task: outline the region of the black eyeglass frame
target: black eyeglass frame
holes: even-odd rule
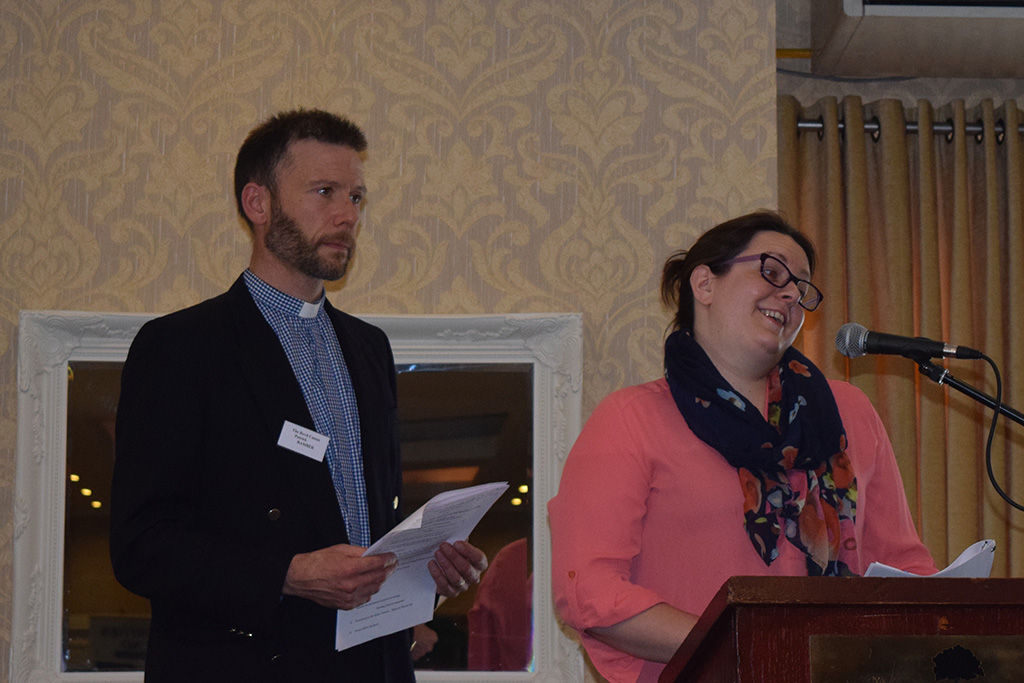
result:
[[[770,253],[761,253],[752,255],[744,256],[717,263],[713,267],[734,265],[733,264],[760,260],[760,274],[768,283],[780,289],[792,282],[796,283],[799,294],[798,304],[809,312],[815,310],[821,303],[824,297],[820,289],[808,280],[795,276],[785,263]],[[778,264],[788,276],[781,282],[776,282],[766,273],[765,264],[769,259]],[[812,294],[816,292],[816,298]]]

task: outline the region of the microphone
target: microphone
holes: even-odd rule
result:
[[[870,331],[860,324],[850,322],[843,325],[836,334],[835,343],[838,352],[850,358],[856,358],[869,353],[880,354],[901,355],[916,361],[931,358],[952,357],[966,359],[979,359],[983,357],[982,353],[969,347],[953,345],[920,337],[914,338]]]

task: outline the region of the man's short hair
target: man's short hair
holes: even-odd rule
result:
[[[297,140],[311,139],[330,144],[346,146],[360,153],[367,149],[367,140],[362,130],[348,119],[325,111],[300,109],[280,113],[267,120],[249,133],[238,153],[234,173],[234,190],[239,213],[251,229],[253,224],[244,211],[242,203],[242,190],[251,181],[276,191],[275,173],[278,165],[287,154],[290,145]]]

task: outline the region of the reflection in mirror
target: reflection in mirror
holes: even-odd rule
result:
[[[127,591],[115,580],[110,564],[108,543],[110,486],[114,460],[114,425],[120,386],[121,362],[81,362],[73,361],[68,367],[67,473],[65,487],[63,594],[63,655],[65,672],[141,670],[144,661],[149,619],[149,601]]]
[[[417,628],[415,655],[417,669],[458,671],[473,670],[503,671],[527,669],[531,660],[532,632],[529,543],[532,527],[532,366],[528,364],[420,364],[398,366],[398,388],[405,510],[407,515],[442,491],[496,481],[507,481],[511,487],[486,515],[470,539],[499,565],[480,586],[438,606],[433,621]],[[121,363],[69,362],[63,629],[64,670],[68,672],[142,670],[149,624],[149,602],[127,591],[117,583],[110,568],[108,536],[110,483],[114,459],[114,426],[120,383]]]
[[[487,682],[580,683],[584,677],[579,647],[558,625],[552,605],[550,585],[550,540],[544,505],[555,493],[561,468],[580,425],[582,319],[578,314],[510,314],[481,316],[365,316],[388,334],[400,369],[401,418],[407,473],[405,511],[411,512],[436,491],[489,481],[507,481],[512,489],[492,507],[470,539],[486,550],[492,564],[473,594],[441,605],[427,627],[418,661],[417,680],[426,683]],[[111,576],[107,546],[109,491],[120,370],[134,336],[151,315],[22,310],[18,323],[18,433],[15,484],[10,680],[88,683],[141,683],[149,604],[121,588]]]
[[[405,510],[408,515],[441,491],[497,481],[508,481],[510,488],[490,509],[470,537],[493,561],[502,549],[530,538],[532,526],[532,367],[527,364],[412,364],[399,367],[398,388]],[[530,568],[526,555],[514,571],[482,581],[481,585],[439,605],[432,621],[417,630],[414,656],[417,669],[464,670],[521,670],[529,666],[532,629],[529,582]],[[517,620],[502,622],[496,628],[490,612],[511,600],[509,607],[528,611]],[[422,651],[428,643],[433,643],[431,652]]]

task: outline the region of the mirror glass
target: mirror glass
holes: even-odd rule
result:
[[[121,362],[73,362],[68,364],[67,461],[65,488],[62,651],[65,671],[98,671],[141,670],[144,662],[149,620],[149,603],[120,586],[115,579],[110,565],[108,540],[110,488],[114,459],[114,424],[119,394]]]
[[[432,621],[416,628],[415,666],[421,670],[462,671],[532,671],[533,627],[532,601],[533,459],[534,428],[533,421],[534,372],[532,363],[435,363],[405,363],[397,367],[405,513],[411,513],[441,491],[503,480],[511,486],[484,517],[470,539],[491,558],[491,566],[480,586],[439,605]],[[114,460],[114,427],[121,373],[121,362],[71,360],[68,364],[67,417],[67,457],[64,502],[64,536],[62,654],[64,671],[140,671],[143,666],[149,622],[149,603],[119,586],[110,568],[108,536],[110,484]]]

